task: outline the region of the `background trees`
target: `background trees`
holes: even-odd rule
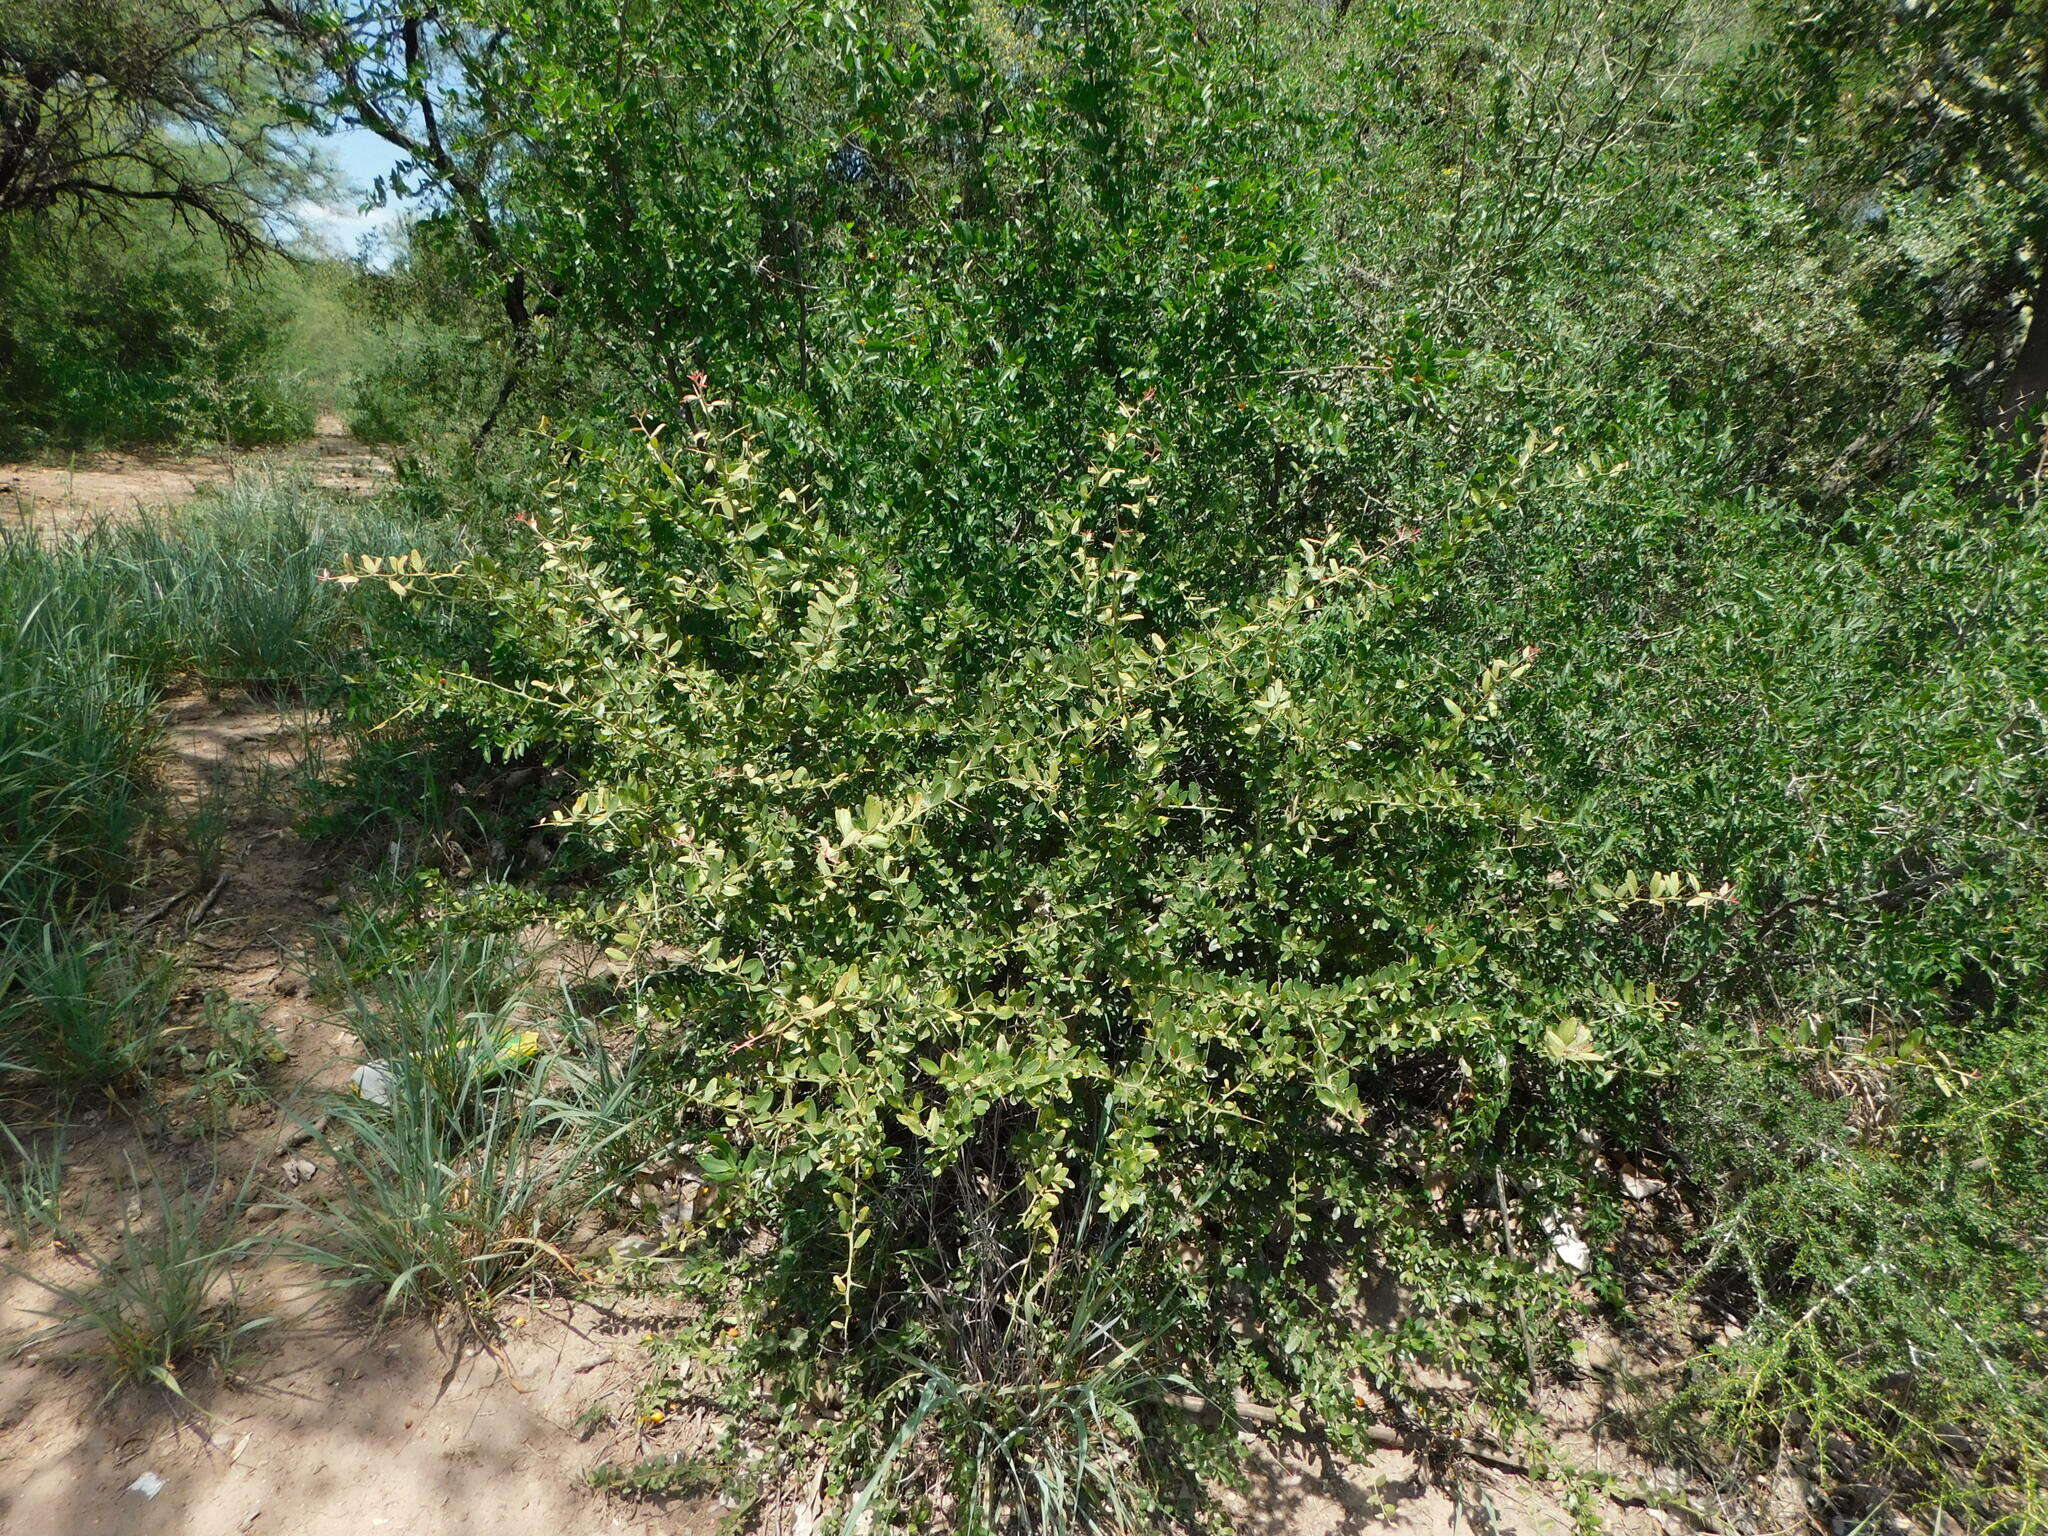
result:
[[[290,268],[277,253],[296,239],[303,200],[330,194],[327,180],[281,89],[290,71],[256,9],[214,0],[26,0],[0,16],[0,443],[10,450],[170,440],[258,441],[304,435],[314,419],[303,359],[290,357],[293,326],[328,273]]]
[[[189,228],[205,229],[241,257],[275,243],[290,201],[304,191],[311,174],[304,145],[289,135],[278,101],[279,65],[252,9],[224,0],[21,0],[0,21],[0,217],[49,213],[89,223],[121,225],[146,206],[160,206]]]

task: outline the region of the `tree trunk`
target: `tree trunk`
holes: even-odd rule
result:
[[[2030,300],[2027,335],[2009,367],[1997,401],[1995,420],[2002,435],[2025,432],[2036,440],[2029,471],[2039,472],[2048,453],[2048,428],[2041,419],[2042,407],[2048,403],[2048,277],[2043,278]]]

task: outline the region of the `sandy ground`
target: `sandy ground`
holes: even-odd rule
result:
[[[31,521],[40,528],[63,530],[92,525],[109,517],[134,516],[139,510],[169,507],[190,499],[204,486],[229,482],[243,474],[300,471],[325,488],[357,493],[371,492],[388,479],[391,469],[382,458],[348,436],[338,416],[322,416],[314,437],[306,442],[246,453],[179,455],[133,452],[86,453],[64,462],[0,463],[0,528]]]
[[[246,1277],[248,1312],[271,1317],[233,1383],[195,1383],[190,1407],[131,1393],[106,1401],[100,1374],[56,1342],[0,1364],[0,1531],[23,1536],[145,1532],[206,1536],[255,1531],[311,1536],[489,1531],[511,1536],[696,1529],[679,1506],[662,1513],[606,1500],[583,1481],[592,1464],[654,1454],[635,1434],[578,1427],[595,1406],[628,1427],[640,1369],[639,1340],[660,1323],[659,1309],[632,1302],[584,1304],[543,1297],[512,1303],[494,1349],[411,1322],[378,1329],[359,1309],[305,1287],[303,1269],[273,1260]],[[346,1033],[305,997],[301,970],[339,872],[293,834],[283,787],[321,740],[319,723],[243,699],[193,695],[169,701],[165,790],[184,808],[224,781],[231,810],[217,891],[168,857],[134,904],[162,945],[183,951],[200,983],[258,1011],[290,1054],[279,1086],[289,1093],[346,1080]],[[193,1177],[198,1149],[146,1118],[102,1113],[71,1129],[65,1192],[67,1219],[89,1248],[111,1247],[137,1171]],[[237,1185],[247,1176],[258,1200],[286,1188],[290,1121],[263,1105],[241,1112],[218,1146],[218,1178]],[[49,1241],[4,1256],[16,1270],[0,1276],[0,1338],[40,1326],[55,1303],[34,1277],[78,1284],[89,1271],[79,1255]],[[128,1490],[146,1472],[164,1480],[153,1499]],[[318,1195],[320,1169],[301,1193]],[[288,1236],[289,1217],[269,1229]]]
[[[591,1468],[710,1447],[719,1426],[681,1413],[647,1430],[632,1410],[647,1369],[640,1341],[664,1327],[664,1304],[606,1284],[605,1259],[595,1256],[576,1300],[532,1296],[507,1305],[493,1347],[409,1321],[379,1328],[358,1309],[306,1289],[304,1269],[279,1258],[253,1262],[245,1279],[249,1312],[273,1318],[231,1381],[195,1382],[189,1405],[132,1393],[108,1399],[97,1371],[52,1343],[0,1361],[0,1532],[7,1536],[263,1536],[598,1536],[712,1536],[728,1512],[716,1497],[658,1502],[607,1497],[588,1486]],[[350,1037],[305,991],[305,963],[350,871],[295,835],[289,786],[330,747],[319,722],[257,700],[192,693],[168,701],[164,785],[177,819],[211,795],[228,806],[217,877],[195,876],[188,847],[158,848],[130,918],[193,968],[190,1008],[211,988],[259,1012],[289,1054],[274,1089],[288,1099],[347,1080]],[[1268,1446],[1250,1487],[1225,1499],[1235,1530],[1254,1536],[1563,1536],[1575,1527],[1555,1487],[1518,1474],[1468,1466],[1452,1488],[1396,1450],[1350,1465],[1302,1446]],[[65,1211],[89,1247],[112,1243],[139,1170],[228,1180],[283,1194],[307,1149],[287,1149],[293,1123],[267,1104],[239,1110],[215,1149],[142,1112],[101,1111],[71,1129]],[[77,519],[112,515],[245,469],[213,461],[129,461],[73,476],[65,493]],[[1591,1380],[1550,1390],[1544,1414],[1573,1458],[1636,1487],[1677,1484],[1598,1435],[1604,1400]],[[0,1342],[39,1325],[52,1302],[35,1278],[79,1283],[89,1272],[78,1254],[48,1240],[0,1256]],[[1652,1536],[1714,1527],[1631,1499],[1593,1501],[1615,1536]],[[769,1536],[829,1536],[839,1521],[800,1489],[770,1504],[752,1528]],[[313,446],[310,457],[343,484],[375,483],[362,451],[338,437]],[[316,1166],[299,1194],[314,1198],[333,1171]],[[162,1484],[152,1498],[132,1489],[145,1473]],[[289,1212],[266,1230],[289,1236]]]

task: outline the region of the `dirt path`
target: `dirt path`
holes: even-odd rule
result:
[[[307,1287],[305,1266],[268,1258],[248,1266],[247,1311],[270,1318],[231,1382],[198,1381],[190,1404],[133,1391],[108,1399],[101,1374],[61,1341],[0,1357],[0,1532],[8,1536],[288,1533],[292,1536],[459,1536],[542,1536],[711,1530],[716,1514],[617,1503],[587,1486],[592,1465],[644,1457],[631,1407],[642,1376],[639,1339],[665,1322],[657,1306],[531,1298],[508,1309],[502,1340],[488,1350],[412,1321],[379,1328],[357,1305]],[[265,701],[193,690],[167,699],[160,780],[167,807],[128,915],[160,952],[177,956],[191,977],[179,1004],[183,1023],[198,1019],[208,993],[254,1013],[287,1054],[268,1090],[287,1104],[346,1083],[354,1040],[307,992],[307,967],[350,869],[297,836],[295,791],[306,770],[332,748],[320,719]],[[86,1111],[66,1128],[65,1225],[88,1252],[112,1252],[139,1180],[248,1187],[259,1209],[252,1233],[289,1237],[294,1220],[259,1208],[289,1191],[314,1200],[332,1174],[292,1141],[295,1123],[270,1103],[235,1109],[216,1135],[194,1135],[176,1115],[136,1106]],[[379,485],[389,469],[330,420],[312,443],[236,458],[105,455],[73,468],[0,465],[0,527],[26,513],[42,528],[74,528],[188,500],[203,485],[282,466],[307,468],[320,486],[362,492]],[[82,1253],[45,1237],[21,1250],[0,1236],[0,1344],[43,1326],[64,1308],[36,1280],[79,1286],[92,1273]],[[152,1498],[131,1490],[144,1473],[163,1482]]]
[[[315,436],[304,442],[242,453],[179,455],[148,452],[111,452],[81,455],[66,463],[0,463],[0,528],[32,520],[39,527],[58,531],[93,525],[110,517],[132,517],[139,511],[172,507],[190,499],[206,485],[230,482],[243,473],[301,470],[320,487],[360,494],[375,490],[391,476],[390,466],[379,454],[349,436],[339,417],[327,413],[317,424]]]
[[[659,1307],[536,1298],[509,1308],[503,1342],[490,1352],[410,1322],[375,1331],[359,1308],[306,1289],[304,1267],[275,1259],[250,1276],[250,1310],[274,1317],[234,1383],[199,1384],[193,1409],[131,1393],[105,1402],[100,1376],[57,1343],[0,1364],[0,1531],[26,1536],[279,1533],[301,1536],[551,1535],[699,1530],[677,1516],[609,1502],[584,1481],[597,1461],[650,1454],[588,1426],[595,1408],[627,1427],[640,1376],[638,1340],[661,1322]],[[351,1037],[305,993],[304,969],[342,871],[293,833],[289,787],[322,740],[319,721],[251,701],[193,694],[168,701],[164,784],[176,823],[207,805],[225,805],[215,882],[193,881],[188,856],[166,856],[133,905],[162,945],[185,956],[196,983],[256,1012],[290,1054],[274,1088],[285,1100],[346,1081]],[[261,1104],[240,1112],[212,1146],[168,1133],[148,1115],[91,1115],[71,1132],[65,1193],[67,1222],[92,1250],[112,1247],[137,1174],[250,1182],[259,1199],[284,1192],[306,1149],[284,1150],[293,1122]],[[48,1240],[8,1257],[24,1273],[0,1276],[0,1337],[38,1326],[53,1302],[28,1276],[77,1283],[88,1273],[79,1256]],[[129,1490],[145,1472],[164,1480],[153,1499]],[[317,1166],[301,1193],[314,1198],[331,1171]],[[265,1229],[289,1237],[289,1217]]]

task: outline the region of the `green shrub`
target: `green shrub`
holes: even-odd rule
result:
[[[610,879],[579,914],[647,964],[649,1103],[728,1193],[702,1278],[742,1323],[731,1377],[789,1409],[844,1388],[835,1467],[904,1525],[1143,1527],[1214,1443],[1151,1396],[1175,1372],[1222,1405],[1240,1389],[1358,1447],[1367,1416],[1442,1426],[1484,1399],[1504,1408],[1587,1289],[1624,1304],[1605,1259],[1629,1166],[1664,1169],[1699,1237],[1672,1275],[1746,1330],[1686,1378],[1674,1422],[1741,1464],[1805,1467],[1842,1520],[1915,1512],[2039,1530],[2041,1176],[2024,1141],[2048,947],[2044,514],[2030,453],[1976,429],[2036,344],[2012,298],[2039,284],[2039,121],[2024,108],[2024,26],[1933,6],[1873,19],[1708,1],[1450,0],[1425,8],[1088,5],[1002,15],[943,5],[844,30],[772,4],[729,7],[707,28],[560,0],[525,14],[479,98],[540,103],[552,152],[508,163],[501,197],[523,267],[550,297],[550,355],[607,359],[567,378],[559,480],[532,521],[454,583],[477,632],[399,685],[421,762],[517,760],[582,789],[557,820]],[[1595,1252],[1587,1287],[1533,1266],[1569,1223]],[[1068,1452],[1106,1430],[1128,1482],[1098,1482]],[[1088,1279],[1112,1251],[1119,1308],[1094,1308]],[[1425,1391],[1430,1366],[1479,1386]]]
[[[174,441],[265,442],[306,436],[314,424],[306,392],[279,367],[279,347],[290,315],[288,303],[274,274],[229,274],[219,247],[170,225],[150,225],[139,239],[123,245],[92,231],[40,229],[32,241],[18,228],[0,232],[0,295],[0,448],[14,452]]]
[[[2041,1112],[2045,1044],[2037,1028],[1998,1044],[1975,1073],[1939,1059],[1884,1060],[1840,1046],[1791,1052],[1775,1047],[1684,1074],[1671,1116],[1686,1172],[1711,1202],[1693,1294],[1743,1322],[1738,1336],[1694,1364],[1662,1426],[1711,1475],[1766,1467],[1781,1447],[1811,1447],[1810,1475],[1837,1514],[1861,1520],[1898,1493],[1997,1529],[2028,1530],[2042,1515],[2048,1454],[2048,1348],[2040,1327],[2048,1302],[2038,1240],[2048,1216],[2048,1123]]]
[[[839,1359],[871,1391],[888,1360],[945,1350],[925,1301],[1041,1262],[1078,1277],[1096,1244],[1123,1237],[1134,1334],[1100,1345],[1140,1374],[1184,1370],[1213,1390],[1285,1397],[1338,1432],[1362,1428],[1367,1393],[1425,1413],[1411,1370],[1424,1358],[1466,1369],[1505,1402],[1523,1362],[1514,1309],[1550,1310],[1562,1292],[1516,1256],[1594,1201],[1574,1131],[1627,1122],[1669,1039],[1657,993],[1582,960],[1602,902],[1549,880],[1557,858],[1546,816],[1520,792],[1499,715],[1530,661],[1512,654],[1437,692],[1412,689],[1394,652],[1389,574],[1411,556],[1405,535],[1371,550],[1337,537],[1268,561],[1258,597],[1231,605],[1184,588],[1145,603],[1146,423],[1135,413],[1108,433],[1083,495],[1041,508],[1015,559],[1032,608],[990,613],[966,585],[937,593],[805,497],[781,494],[759,450],[706,430],[677,452],[586,457],[576,484],[540,524],[537,560],[476,574],[529,669],[496,682],[421,675],[422,707],[460,711],[495,748],[572,751],[586,789],[564,822],[630,858],[631,882],[609,917],[619,942],[679,950],[655,1037],[662,1109],[744,1214],[779,1233],[777,1253],[751,1270],[755,1355],[803,1378]],[[1516,1234],[1473,1241],[1465,1212],[1492,1209],[1495,1165],[1525,1190]],[[1412,1299],[1399,1326],[1358,1331],[1349,1310],[1390,1284]],[[1644,888],[1641,905],[1683,910],[1720,899],[1677,876]]]

